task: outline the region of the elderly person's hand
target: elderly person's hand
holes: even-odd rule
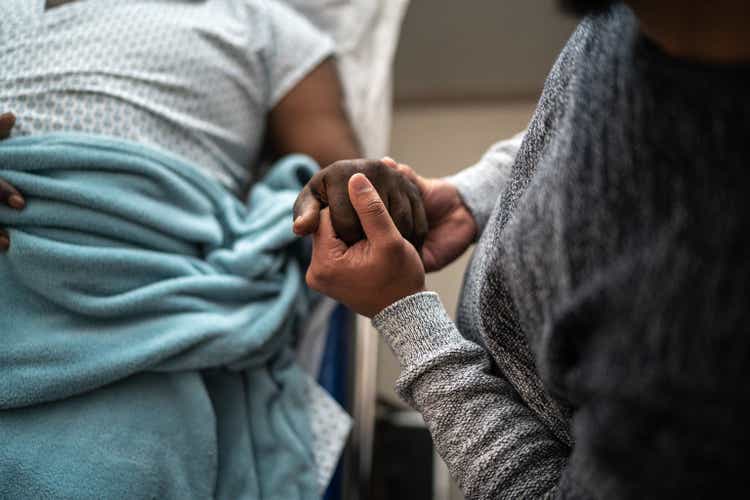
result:
[[[308,183],[300,194],[295,204],[294,213],[294,232],[301,236],[313,233],[318,227],[321,209],[328,207],[335,234],[350,246],[364,237],[360,222],[350,201],[347,189],[349,179],[356,173],[362,173],[368,178],[380,195],[387,210],[401,234],[417,248],[421,248],[428,227],[420,192],[415,184],[396,169],[391,168],[382,161],[374,160],[345,160],[336,162],[317,173]]]
[[[25,201],[22,195],[11,185],[0,178],[0,203],[18,210],[25,208]],[[0,140],[5,139],[9,136],[11,131],[15,124],[15,116],[11,113],[0,114]],[[0,228],[0,252],[8,251],[10,245],[10,238],[8,233],[4,228]]]
[[[320,212],[320,222],[313,236],[313,258],[306,277],[309,286],[345,304],[358,313],[368,317],[372,317],[391,304],[405,297],[424,290],[425,271],[416,248],[400,234],[377,191],[365,175],[358,173],[348,178],[348,194],[352,205],[360,221],[366,238],[350,246],[337,237],[332,225],[330,212],[327,208]]]

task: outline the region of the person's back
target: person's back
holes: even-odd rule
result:
[[[107,135],[167,150],[190,160],[237,194],[252,180],[251,172],[258,162],[266,133],[266,116],[285,94],[316,66],[333,53],[333,42],[291,9],[276,1],[256,0],[157,1],[74,0],[46,10],[44,2],[24,0],[3,0],[0,4],[0,42],[4,50],[0,56],[0,110],[17,112],[16,136],[54,132],[81,132]]]

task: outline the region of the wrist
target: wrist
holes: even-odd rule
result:
[[[475,214],[471,207],[462,194],[461,191],[454,183],[447,179],[444,181],[454,189],[456,199],[454,212],[460,214],[460,217],[466,227],[471,229],[474,241],[479,235],[479,223]]]
[[[476,171],[473,167],[441,180],[451,185],[455,191],[462,210],[466,210],[475,228],[475,237],[479,236],[483,230],[488,220],[502,189],[498,184],[497,179],[485,178],[482,170]]]
[[[475,217],[469,207],[462,202],[460,206],[456,209],[457,217],[465,228],[466,233],[471,235],[470,242],[476,242],[480,235],[479,226]]]

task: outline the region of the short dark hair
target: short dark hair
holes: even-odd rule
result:
[[[606,10],[613,5],[621,2],[621,0],[558,0],[563,11],[569,13],[579,16],[601,12]]]

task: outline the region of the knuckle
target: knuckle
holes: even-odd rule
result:
[[[413,236],[414,230],[412,219],[408,217],[395,218],[396,226],[399,232],[402,236],[407,238]]]
[[[321,278],[320,273],[315,269],[311,267],[308,270],[306,274],[306,282],[309,288],[317,291],[321,291],[324,286],[324,282]]]
[[[387,253],[390,257],[394,257],[398,256],[403,253],[403,241],[398,238],[389,238],[383,242],[383,251]]]
[[[308,273],[305,280],[308,287],[309,288],[316,291],[320,291],[314,278]]]
[[[338,170],[344,167],[348,167],[351,163],[351,160],[338,160],[331,164],[326,170],[331,169]],[[321,173],[325,172],[325,170],[324,169]]]
[[[387,173],[393,173],[394,169],[390,167],[385,163],[382,161],[378,160],[371,162],[371,168],[372,168],[377,171]]]
[[[315,274],[312,267],[310,267],[307,271],[305,277],[305,281],[308,286],[312,289],[317,290],[317,283],[316,279]]]
[[[407,173],[403,172],[398,172],[398,177],[400,184],[405,187],[404,188],[408,190],[410,187],[414,185],[414,183],[412,179]]]
[[[312,176],[307,182],[306,184],[306,188],[308,188],[312,185],[319,181],[325,174],[325,169],[321,170],[320,170],[313,175]]]
[[[304,189],[303,188],[303,193],[307,193],[310,195],[316,196],[323,185],[325,180],[326,173],[325,169],[315,174],[306,185]]]
[[[411,215],[409,207],[402,203],[398,203],[391,206],[391,216],[395,221],[404,222],[411,221]]]
[[[298,217],[302,213],[305,199],[305,191],[299,194],[294,203],[293,208],[293,214],[294,218]]]
[[[323,172],[327,171],[334,175],[339,175],[343,176],[352,174],[362,170],[365,162],[364,160],[356,159],[351,159],[347,160],[339,160],[335,162],[328,167]]]
[[[321,291],[330,285],[332,281],[332,274],[330,266],[313,263],[308,269],[306,275],[306,281],[309,286],[317,291]]]
[[[389,174],[393,174],[393,170],[384,163],[380,161],[368,161],[362,165],[362,172],[370,178],[373,179],[378,179]]]

